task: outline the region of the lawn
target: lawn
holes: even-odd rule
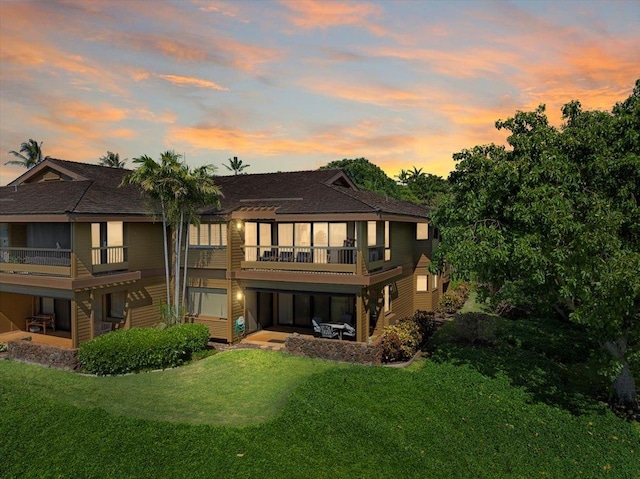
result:
[[[405,369],[343,365],[257,350],[236,350],[219,354],[179,369],[120,377],[96,378],[0,360],[0,476],[5,477],[140,477],[365,478],[414,477],[455,478],[608,477],[637,479],[640,475],[640,431],[635,424],[622,421],[583,390],[578,399],[553,382],[566,380],[560,373],[546,377],[541,371],[556,363],[562,372],[572,357],[549,357],[563,348],[538,349],[547,341],[514,344],[536,335],[512,324],[501,329],[505,344],[496,348],[493,360],[490,348],[466,346],[442,339],[433,343],[433,359],[420,359]],[[518,376],[523,367],[509,368],[502,354],[513,353],[509,348],[526,351],[516,364],[529,360],[538,373]],[[537,393],[536,381],[540,382],[542,393]]]

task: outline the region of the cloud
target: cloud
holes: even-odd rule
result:
[[[212,81],[202,79],[194,77],[187,77],[178,75],[158,74],[157,76],[173,84],[180,86],[193,86],[195,87],[211,89],[219,91],[229,91],[229,89],[222,86]]]
[[[282,1],[281,5],[290,11],[287,17],[290,22],[297,27],[304,30],[323,29],[342,26],[355,26],[363,28],[377,35],[381,36],[385,34],[385,30],[381,26],[370,21],[370,17],[380,17],[384,11],[381,6],[376,4],[360,2],[351,2],[304,0]]]
[[[336,79],[325,79],[317,77],[310,77],[299,80],[298,84],[308,91],[330,97],[367,104],[390,107],[418,107],[425,104],[428,100],[430,95],[426,93],[413,91],[410,89],[401,88],[383,84],[367,84],[366,82],[350,81],[344,81]]]

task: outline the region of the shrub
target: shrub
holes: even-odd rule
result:
[[[485,342],[491,342],[495,339],[496,323],[496,318],[487,314],[472,312],[466,313],[459,313],[455,316],[454,321],[457,337],[472,344],[478,341]]]
[[[382,351],[382,358],[383,362],[406,361],[410,359],[417,351],[420,346],[432,335],[435,330],[435,324],[433,320],[433,313],[418,310],[411,317],[403,318],[397,321],[395,325],[385,327],[382,332],[380,339]]]
[[[7,351],[7,345],[0,341],[0,352],[4,352]]]
[[[454,290],[466,300],[468,298],[471,291],[471,284],[467,282],[460,282],[455,286]]]
[[[80,364],[86,372],[100,375],[129,373],[143,370],[160,369],[177,366],[190,359],[193,354],[206,348],[209,337],[209,332],[207,326],[194,324],[183,324],[162,330],[147,328],[137,328],[115,331],[98,337],[81,345],[78,351],[78,359]]]
[[[440,313],[445,313],[452,314],[457,312],[464,304],[466,299],[455,290],[448,290],[441,296],[438,302],[437,311]]]

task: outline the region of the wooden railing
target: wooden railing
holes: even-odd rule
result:
[[[98,265],[124,263],[128,261],[128,246],[106,246],[102,247],[92,247],[92,265]]]
[[[300,246],[265,245],[255,246],[252,245],[244,247],[245,255],[245,261],[296,263],[317,264],[340,264],[351,265],[356,263],[357,251],[356,247],[334,247]]]
[[[70,276],[71,254],[71,249],[51,248],[29,248],[7,247],[0,247],[0,271],[10,273],[47,275],[58,276]]]

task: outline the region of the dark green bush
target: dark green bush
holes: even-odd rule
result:
[[[382,349],[382,358],[384,362],[407,361],[417,352],[419,347],[432,335],[435,330],[435,324],[433,320],[433,313],[418,310],[411,317],[403,318],[397,321],[395,325],[385,327],[380,337],[380,342]]]
[[[479,341],[487,343],[494,341],[496,333],[496,318],[488,314],[472,312],[466,313],[458,313],[454,319],[454,323],[457,337],[471,344]]]
[[[137,328],[115,331],[98,337],[81,345],[78,351],[78,359],[81,366],[86,372],[99,375],[116,374],[122,374],[144,370],[161,369],[177,366],[190,359],[192,354],[205,349],[209,338],[209,332],[207,326],[194,324],[182,324],[163,330],[159,330],[152,328]]]

